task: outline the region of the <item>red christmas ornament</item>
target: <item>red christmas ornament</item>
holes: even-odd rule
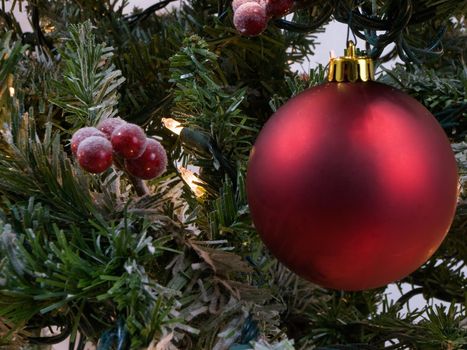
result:
[[[338,82],[334,81],[309,89],[290,100],[273,115],[263,128],[252,151],[247,174],[247,193],[253,221],[264,243],[277,258],[292,270],[307,279],[324,287],[343,290],[361,290],[379,287],[407,276],[428,260],[442,242],[450,226],[456,207],[458,182],[456,162],[448,139],[431,113],[414,99],[391,87],[374,82]],[[351,46],[350,55],[332,62],[330,75],[335,80],[367,80],[372,74],[365,69],[368,59],[355,57]]]
[[[129,173],[136,177],[147,180],[154,178],[161,175],[166,170],[167,162],[167,156],[165,150],[161,144],[157,141],[153,139],[148,138],[146,144],[146,148],[143,154],[138,158],[125,160],[125,167]]]

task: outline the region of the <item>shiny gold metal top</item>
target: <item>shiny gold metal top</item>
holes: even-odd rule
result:
[[[355,47],[354,43],[352,41],[348,41],[348,46],[345,52],[345,56],[335,58],[331,57],[329,64],[328,81],[345,82],[367,81],[374,80],[374,65],[371,58],[364,56],[356,56]]]

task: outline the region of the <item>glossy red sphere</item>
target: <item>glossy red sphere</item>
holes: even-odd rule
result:
[[[146,148],[144,152],[140,157],[133,159],[125,159],[125,167],[129,173],[136,177],[147,180],[154,178],[161,175],[166,170],[167,162],[167,156],[165,150],[161,144],[157,141],[153,139],[147,138]]]
[[[91,173],[99,173],[103,172],[109,168],[112,164],[113,159],[112,154],[113,152],[111,144],[105,137],[95,136],[90,136],[81,142],[78,148],[77,153],[77,159],[80,166],[85,170]]]
[[[429,259],[442,242],[450,226],[456,207],[458,182],[456,162],[449,141],[433,116],[413,98],[393,88],[374,82],[362,83],[327,83],[308,90],[290,100],[273,115],[263,128],[252,151],[247,174],[247,193],[253,221],[264,243],[277,258],[292,270],[307,279],[324,287],[345,290],[362,290],[383,286],[408,275]]]
[[[116,128],[113,132],[111,138],[112,147],[116,153],[126,159],[138,158],[142,155],[146,147],[146,135],[142,128],[135,124],[129,123],[124,123]]]

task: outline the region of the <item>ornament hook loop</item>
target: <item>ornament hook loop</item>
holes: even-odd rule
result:
[[[345,56],[351,58],[355,58],[356,56],[356,51],[354,42],[351,40],[349,40],[347,44],[347,49],[344,50]]]
[[[370,80],[374,80],[374,65],[372,59],[367,56],[358,56],[356,52],[356,48],[353,41],[349,40],[348,43],[347,49],[344,50],[344,56],[335,58],[331,57],[329,64],[328,81],[345,82],[352,82],[361,81],[365,82]]]

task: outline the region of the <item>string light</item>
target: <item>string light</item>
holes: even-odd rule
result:
[[[47,34],[54,32],[56,28],[55,27],[54,25],[50,24],[49,24],[45,26],[44,29],[44,33],[48,33]]]
[[[187,185],[188,185],[195,195],[195,196],[199,198],[203,196],[206,192],[206,191],[201,185],[200,187],[200,183],[203,183],[195,173],[183,167],[179,167],[178,169],[182,178]]]
[[[192,129],[188,127],[183,127],[181,123],[171,118],[162,118],[161,120],[164,126],[168,129],[175,134],[180,136],[180,140],[185,147],[196,150],[199,152],[206,154],[210,154],[214,144],[211,143],[211,139],[208,135],[197,130]]]
[[[203,196],[207,192],[200,184],[202,182],[196,174],[192,171],[186,168],[180,166],[178,169],[181,176],[184,181],[190,188],[195,195],[195,196],[199,198]],[[181,123],[171,118],[162,118],[161,120],[164,126],[172,132],[177,135],[186,136],[188,129],[184,128]],[[185,134],[181,135],[181,134],[183,129]],[[189,132],[188,135],[192,135]]]
[[[13,87],[14,83],[13,75],[12,74],[8,74],[7,76],[6,85],[8,88],[8,92],[9,90],[10,97],[14,97],[15,93],[15,88]],[[4,57],[5,59],[8,58],[8,54],[5,54]]]
[[[175,119],[169,118],[162,118],[161,120],[164,126],[172,132],[178,135],[180,135],[181,131],[182,131],[183,127],[180,122],[176,121]]]
[[[212,157],[217,165],[225,171],[231,179],[235,188],[237,179],[237,173],[235,168],[230,165],[228,160],[226,159],[217,145],[210,135],[201,131],[193,129],[189,127],[183,127],[181,123],[171,118],[162,118],[161,121],[165,127],[175,134],[179,135],[181,143],[187,150],[193,150],[198,154]],[[198,186],[204,191],[196,197],[201,197],[205,191],[202,187]],[[190,184],[189,180],[185,181]],[[199,181],[199,178],[194,180]],[[193,189],[193,186],[189,186]]]

